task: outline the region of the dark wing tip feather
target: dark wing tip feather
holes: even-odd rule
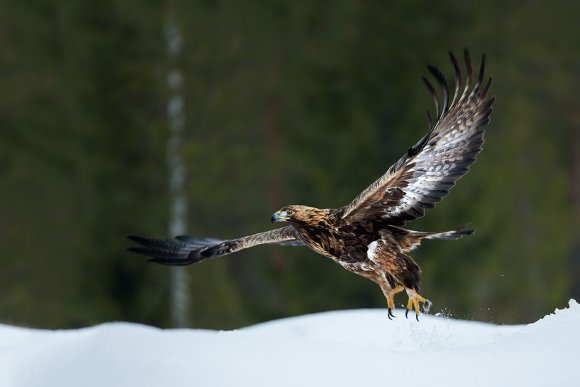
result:
[[[353,219],[361,219],[376,216],[388,220],[390,224],[401,225],[406,222],[423,216],[426,208],[430,208],[447,195],[458,179],[467,173],[482,148],[483,142],[484,125],[489,122],[495,97],[488,98],[487,94],[491,89],[492,77],[488,78],[484,85],[485,69],[485,56],[482,56],[482,61],[477,78],[474,78],[472,62],[469,51],[465,48],[464,55],[465,77],[454,53],[448,52],[454,70],[455,90],[452,100],[449,104],[449,86],[445,77],[437,67],[430,65],[426,66],[437,81],[443,97],[438,96],[439,90],[425,77],[421,78],[433,98],[437,115],[432,118],[428,109],[427,114],[427,121],[430,127],[428,133],[422,138],[388,169],[387,173],[361,193],[345,210],[343,218],[353,214]]]
[[[128,239],[141,245],[147,246],[147,245],[159,243],[164,242],[160,240],[156,240],[138,236],[132,235],[128,235],[127,237]]]
[[[167,258],[153,257],[148,259],[147,258],[147,262],[159,264],[169,266],[184,266],[192,264],[199,262],[199,260],[187,259]]]
[[[462,83],[462,79],[461,70],[456,58],[452,52],[450,50],[449,55],[450,59],[452,63],[454,69],[455,79],[455,89],[453,99],[451,103],[452,106],[458,97],[461,87]]]
[[[473,229],[464,229],[466,230],[462,230],[462,234],[465,235],[471,235],[475,234],[476,231]]]
[[[195,263],[199,260],[194,257],[188,257],[185,253],[175,250],[162,250],[152,247],[132,247],[127,249],[128,253],[129,252],[148,257],[147,261],[157,263],[168,265],[178,265],[180,266]]]
[[[466,85],[466,89],[469,89],[471,85],[473,68],[472,70],[472,64],[469,52],[466,48],[464,51],[464,57],[466,68],[467,80]]]
[[[431,95],[433,99],[435,105],[436,113],[435,112],[436,117],[439,117],[440,113],[439,107],[440,107],[438,94],[437,93],[434,87],[431,83],[426,77],[422,77],[422,79],[424,83]]]
[[[461,236],[470,235],[476,234],[474,233],[477,232],[473,229],[467,228],[469,227],[471,223],[469,223],[465,225],[456,230],[457,234]]]
[[[195,239],[190,237],[182,236],[172,240],[160,240],[131,235],[127,238],[142,246],[127,248],[129,252],[150,257],[149,262],[170,265],[182,266],[199,262],[212,256],[218,253],[213,248],[221,242],[216,240]]]
[[[484,97],[487,95],[491,87],[493,80],[493,78],[491,77],[489,77],[488,80],[481,93],[481,96]]]
[[[446,78],[445,78],[441,72],[437,67],[432,65],[427,65],[428,69],[437,81],[441,89],[443,97],[443,102],[439,117],[441,117],[448,109],[448,102],[449,90]]]
[[[485,71],[485,54],[483,54],[481,60],[480,69],[478,78],[478,82],[477,84],[478,86],[482,84],[483,82],[484,75]]]
[[[460,72],[460,69],[458,63],[454,54],[452,50],[448,51],[448,55],[453,65],[455,72]]]
[[[433,123],[430,112],[429,111],[428,109],[426,112],[426,113],[428,125],[429,128],[432,128],[433,127]]]

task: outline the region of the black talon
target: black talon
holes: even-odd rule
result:
[[[408,315],[409,309],[406,309],[405,316],[408,320]]]
[[[417,322],[419,322],[419,318],[417,317],[420,315],[416,314],[416,318]]]
[[[393,320],[391,319],[397,317],[392,313],[392,309],[390,308],[388,308],[388,316],[389,320]]]

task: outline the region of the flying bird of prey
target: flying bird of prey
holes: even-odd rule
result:
[[[455,240],[474,231],[464,228],[443,232],[423,232],[410,230],[403,227],[407,222],[423,217],[426,209],[431,208],[447,195],[458,179],[467,173],[483,145],[484,127],[489,121],[495,97],[487,97],[491,84],[491,77],[484,81],[485,57],[482,57],[477,80],[472,75],[472,65],[469,53],[464,50],[465,78],[464,83],[462,70],[453,54],[449,53],[454,72],[455,83],[453,93],[450,92],[447,80],[437,68],[430,65],[428,69],[438,84],[437,88],[426,78],[422,78],[434,100],[436,114],[433,120],[427,111],[429,131],[379,178],[361,193],[349,204],[340,208],[322,209],[299,205],[291,205],[284,207],[272,215],[271,222],[286,222],[284,227],[232,240],[197,239],[181,235],[172,240],[159,240],[132,236],[128,238],[142,246],[128,249],[150,257],[150,262],[168,265],[187,265],[200,262],[209,258],[226,255],[261,244],[305,245],[315,252],[331,259],[347,270],[373,281],[380,287],[386,298],[389,318],[393,317],[394,295],[404,290],[408,297],[405,316],[413,308],[418,319],[421,307],[427,313],[432,303],[420,294],[421,269],[408,253],[415,248],[425,239]]]

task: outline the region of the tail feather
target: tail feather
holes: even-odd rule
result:
[[[141,245],[140,247],[132,247],[126,250],[131,252],[149,257],[148,261],[165,265],[180,266],[196,263],[216,255],[222,255],[224,252],[221,246],[223,241],[214,239],[196,239],[189,237],[180,236],[172,240],[160,240],[147,238],[136,236],[128,236],[129,239]]]
[[[450,231],[434,233],[429,233],[424,239],[439,240],[456,240],[461,238],[467,235],[471,235],[476,231],[474,230],[463,227],[458,229]]]

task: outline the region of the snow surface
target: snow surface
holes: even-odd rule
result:
[[[580,386],[580,305],[572,299],[568,307],[529,325],[505,326],[455,320],[444,317],[424,316],[418,324],[413,318],[405,319],[401,310],[396,311],[398,318],[389,322],[385,310],[362,310],[329,312],[274,321],[232,331],[218,331],[189,329],[167,330],[130,323],[109,323],[77,330],[50,331],[29,329],[0,325],[0,387],[165,386],[385,386],[389,385],[456,386],[549,386],[557,385]]]

